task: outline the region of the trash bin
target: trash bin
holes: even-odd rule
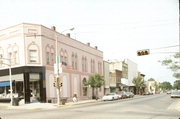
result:
[[[67,103],[67,99],[68,98],[64,97],[60,99],[62,105],[65,105],[66,101]]]
[[[19,106],[19,98],[13,98],[13,104],[12,102],[13,106]]]

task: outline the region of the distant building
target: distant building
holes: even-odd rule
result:
[[[148,80],[146,84],[146,92],[153,94],[159,93],[158,92],[159,90],[158,86],[159,88],[159,82],[158,82],[154,80]]]
[[[86,44],[80,42],[74,39],[70,38],[70,34],[67,36],[57,32],[55,27],[50,28],[37,24],[22,23],[2,30],[0,30],[0,57],[5,58],[0,61],[0,98],[9,98],[9,73],[7,64],[9,64],[9,61],[5,59],[10,59],[11,63],[12,72],[13,88],[13,94],[16,94],[20,98],[24,99],[26,104],[32,102],[32,94],[34,98],[41,102],[56,102],[56,89],[53,85],[55,73],[54,65],[56,60],[56,53],[60,58],[60,62],[63,64],[62,73],[60,74],[63,84],[61,91],[61,97],[67,97],[71,99],[74,93],[77,93],[78,98],[92,98],[92,90],[90,87],[86,86],[84,82],[88,80],[89,75],[96,73],[99,73],[103,75],[103,52],[96,47],[91,47],[90,43]],[[99,96],[102,96],[104,91],[102,87],[99,91]],[[56,51],[56,39],[58,43],[57,46],[57,53]]]
[[[128,90],[128,65],[123,61],[110,61],[109,64],[110,64],[109,69],[110,67],[110,74],[113,76],[114,75],[117,77],[115,78],[111,77],[111,80],[115,80],[116,79],[116,85],[112,85],[111,83],[111,88],[113,88],[113,86],[116,87],[116,91],[119,90]]]
[[[109,71],[110,73],[109,68],[109,62],[105,61],[104,62],[104,77],[105,81],[104,88],[104,94],[106,94],[110,93],[110,78]]]
[[[129,91],[132,91],[133,93],[135,86],[134,88],[134,84],[132,82],[133,78],[137,77],[138,74],[136,73],[138,72],[137,65],[136,63],[128,59],[125,59],[125,63],[128,64],[128,79]]]

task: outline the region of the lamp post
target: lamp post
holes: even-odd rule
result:
[[[56,33],[56,68],[57,72],[56,73],[56,77],[55,78],[57,79],[57,83],[60,83],[58,84],[56,85],[57,99],[57,104],[60,105],[60,84],[61,84],[60,73],[63,73],[61,72],[60,71],[59,66],[61,65],[60,60],[60,56],[58,56],[58,37]],[[69,29],[67,29],[61,32],[61,34],[66,31],[70,30],[71,31],[75,29],[73,28]]]
[[[12,106],[13,102],[13,97],[12,90],[13,92],[12,87],[12,78],[11,65],[11,59],[4,58],[0,57],[0,59],[7,60],[9,61],[9,64],[3,63],[4,64],[9,66],[9,74],[10,88],[10,99],[11,99],[10,103]]]

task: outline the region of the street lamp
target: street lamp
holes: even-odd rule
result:
[[[60,73],[62,73],[62,70],[59,69],[60,61],[60,56],[58,56],[58,38],[56,33],[56,68],[57,72],[56,73],[56,77],[55,78],[60,81],[57,81],[59,84],[56,85],[57,99],[57,104],[60,105],[60,84],[62,83],[60,77]],[[61,34],[64,32],[69,30],[72,31],[75,29],[73,28],[69,29],[67,29],[61,32]]]
[[[4,58],[0,57],[0,59],[7,60],[9,61],[9,64],[3,63],[4,64],[9,66],[9,74],[10,88],[10,99],[11,99],[10,103],[12,106],[13,102],[13,97],[12,90],[13,92],[12,87],[12,80],[11,76],[12,78],[11,65],[11,59]]]

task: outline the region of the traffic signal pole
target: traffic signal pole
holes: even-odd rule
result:
[[[58,83],[60,82],[58,81],[60,77],[59,70],[60,57],[58,57],[58,38],[56,35],[56,68],[57,72],[56,73],[56,78],[55,76],[56,80],[55,84],[56,88],[57,98],[57,105],[60,105],[60,88]]]

